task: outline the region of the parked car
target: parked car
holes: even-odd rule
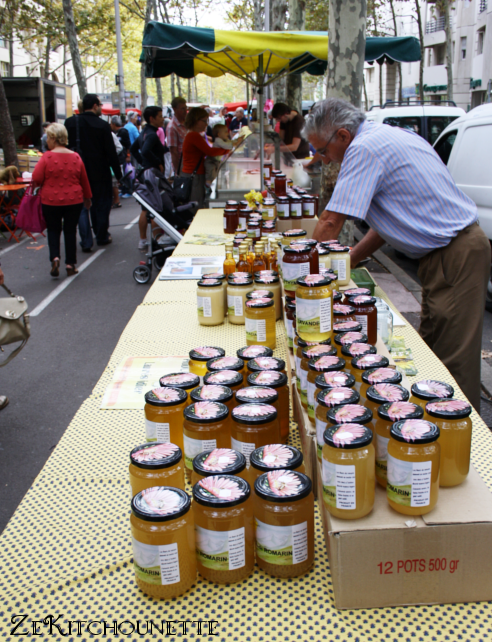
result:
[[[473,199],[477,206],[480,225],[492,243],[492,103],[479,106],[452,122],[442,133],[435,143],[434,148],[448,168],[455,182],[460,189]],[[492,311],[492,269],[489,283],[486,306],[487,310]]]

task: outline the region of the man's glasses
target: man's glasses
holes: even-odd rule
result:
[[[338,130],[336,130],[332,135],[324,147],[325,148],[319,149],[315,149],[316,153],[323,157],[326,155],[327,148],[330,143],[334,137],[338,132]]]

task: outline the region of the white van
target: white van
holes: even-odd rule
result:
[[[492,240],[492,102],[475,108],[449,125],[442,133],[434,145],[434,149],[448,168],[457,186],[471,198],[477,205],[480,225],[490,240]],[[488,286],[487,303],[487,309],[492,312],[492,280]]]
[[[464,110],[455,106],[445,106],[426,104],[419,104],[402,106],[398,103],[388,102],[381,107],[373,107],[365,113],[368,121],[387,124],[411,130],[417,133],[427,140],[432,146],[439,136],[448,125],[465,114]]]

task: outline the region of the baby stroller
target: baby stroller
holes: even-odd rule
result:
[[[146,260],[141,262],[139,266],[134,269],[133,275],[136,282],[142,284],[148,283],[151,279],[152,273],[152,263],[157,271],[162,268],[167,257],[171,255],[177,244],[183,238],[179,230],[188,229],[192,217],[186,215],[198,205],[194,201],[184,204],[180,203],[173,191],[172,187],[161,172],[155,169],[148,169],[141,172],[133,196],[146,212],[147,220],[147,247]],[[153,221],[164,233],[160,235],[155,235],[156,229],[152,227]]]

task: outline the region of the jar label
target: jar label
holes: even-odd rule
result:
[[[329,462],[323,458],[322,463],[323,497],[324,501],[329,505],[338,509],[349,510],[355,510],[356,506],[356,478],[355,465],[340,465]]]
[[[244,527],[230,531],[212,531],[195,525],[196,545],[196,549],[198,561],[206,568],[222,571],[233,570],[239,569],[245,566],[245,531]]]
[[[307,371],[306,371],[301,368],[300,371],[300,384],[301,400],[305,403],[303,404],[307,404],[307,375],[308,375]]]
[[[288,290],[295,290],[297,287],[297,279],[310,273],[310,266],[309,262],[295,263],[286,263],[282,260],[282,272],[284,283],[284,288]]]
[[[288,346],[289,348],[293,348],[293,320],[287,319],[286,329],[287,331],[287,338]]]
[[[310,218],[314,217],[314,203],[303,203],[302,208],[302,215],[305,217]]]
[[[376,434],[376,472],[378,476],[382,479],[387,480],[387,461],[388,455],[387,451],[389,439]]]
[[[247,220],[246,216],[243,216],[239,215],[239,227],[242,228],[246,228],[246,222]]]
[[[250,468],[250,455],[256,448],[255,444],[251,443],[243,442],[237,440],[231,437],[231,445],[232,449],[237,451],[243,454],[246,460],[246,464],[248,469]]]
[[[272,564],[286,566],[302,563],[308,559],[308,536],[307,521],[302,523],[290,526],[276,526],[265,523],[255,518],[255,529],[256,551],[257,556],[266,562]]]
[[[155,585],[168,585],[180,582],[180,575],[178,549],[177,543],[166,545],[151,545],[139,542],[132,536],[133,548],[133,553],[135,573],[138,578],[144,582]]]
[[[308,416],[314,420],[315,414],[315,396],[316,384],[311,382],[307,381],[307,400]]]
[[[246,317],[245,322],[246,337],[247,341],[262,342],[266,342],[266,320],[256,319],[250,319]]]
[[[223,220],[223,227],[225,231],[227,228],[227,219],[224,215]]]
[[[166,443],[170,443],[170,423],[162,423],[150,421],[146,417],[145,421],[146,433],[146,439],[148,442],[155,441]]]
[[[395,458],[388,454],[387,459],[387,497],[399,505],[414,507],[424,507],[429,505],[430,501],[430,494],[432,465],[432,461],[418,462],[403,461]]]
[[[297,350],[294,345],[294,349],[296,350],[295,361],[295,366],[297,382],[297,386],[300,390],[300,366],[301,358],[297,356]]]
[[[326,422],[321,420],[317,417],[315,417],[316,430],[317,450],[317,456],[321,459],[324,442],[324,432],[328,426]]]
[[[288,218],[289,216],[289,204],[287,203],[281,203],[277,204],[277,214],[279,218]]]
[[[193,460],[196,455],[202,452],[212,450],[217,448],[217,444],[216,439],[200,440],[191,438],[184,434],[183,433],[184,449],[185,456],[184,457],[186,466],[189,470],[193,470]]]
[[[368,316],[366,315],[355,315],[355,319],[357,323],[359,323],[362,327],[362,332],[367,335],[368,323]]]
[[[331,267],[331,260],[329,256],[320,256],[319,259],[319,266],[324,268],[326,269],[330,269]]]
[[[296,303],[297,327],[298,332],[310,334],[328,333],[332,331],[332,301],[331,296],[323,299],[303,299],[297,296]]]
[[[292,203],[290,206],[290,217],[293,218],[301,218],[302,216],[302,205],[299,203]]]
[[[207,317],[212,317],[212,310],[211,297],[205,297],[197,296],[198,316]]]
[[[347,259],[341,259],[331,258],[331,268],[337,275],[339,281],[347,280]]]
[[[238,296],[228,295],[227,300],[228,298],[228,314],[235,316],[243,316],[243,300],[242,296]]]

